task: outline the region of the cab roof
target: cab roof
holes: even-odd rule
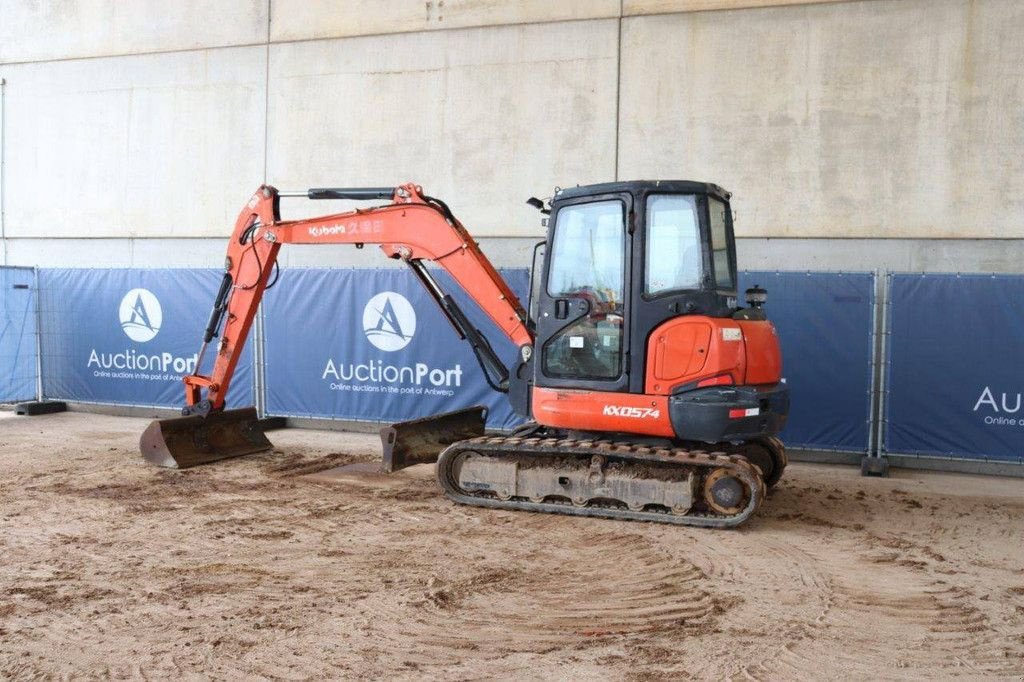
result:
[[[716,184],[686,180],[634,180],[592,184],[559,189],[552,198],[553,202],[569,199],[606,194],[626,192],[640,196],[651,193],[705,194],[715,196],[727,202],[732,194]]]

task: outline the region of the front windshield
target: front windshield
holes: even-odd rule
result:
[[[700,288],[702,273],[702,253],[696,199],[691,195],[652,195],[646,201],[646,226],[645,293],[652,295],[668,291]]]
[[[543,347],[543,372],[549,376],[562,378],[611,380],[622,374],[624,276],[625,270],[625,205],[619,199],[565,206],[557,212],[549,267],[548,292],[554,299],[581,299],[587,302],[584,316],[572,319],[565,308],[566,326],[553,335]],[[559,315],[557,306],[553,314]]]
[[[618,199],[563,207],[558,213],[553,243],[548,289],[550,296],[561,297],[583,293],[587,294],[609,312],[615,310],[620,306],[624,296],[624,205]]]

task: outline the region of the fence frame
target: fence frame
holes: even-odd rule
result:
[[[884,321],[886,328],[884,339],[884,373],[879,411],[881,419],[878,427],[876,456],[890,461],[898,466],[909,468],[1018,477],[1024,477],[1024,455],[1016,461],[1011,460],[924,453],[911,453],[888,450],[890,420],[888,414],[892,357],[891,335],[894,312],[891,295],[893,276],[961,276],[966,274],[995,277],[1011,275],[1013,273],[975,272],[968,273],[952,272],[890,272],[885,272],[886,288]]]
[[[1,401],[9,404],[41,400],[41,390],[40,338],[39,299],[39,289],[38,268],[31,266],[20,266],[5,264],[0,266],[0,271],[25,271],[30,272],[32,282],[29,286],[30,293],[33,297],[32,306],[30,313],[34,327],[33,336],[31,343],[32,350],[34,354],[33,363],[33,394]]]
[[[854,463],[862,456],[874,460],[887,460],[900,467],[1024,477],[1024,456],[1015,461],[953,455],[903,452],[889,449],[889,437],[892,384],[892,341],[894,309],[892,299],[893,277],[900,275],[929,275],[958,276],[965,274],[999,277],[1011,273],[946,273],[887,271],[879,269],[874,271],[752,270],[746,272],[765,272],[775,274],[799,274],[872,275],[870,349],[867,423],[868,439],[866,447],[862,449],[793,446],[800,455],[796,458],[814,461]],[[35,401],[51,399],[85,406],[92,405],[110,408],[115,412],[134,413],[138,410],[153,410],[165,413],[175,409],[159,405],[73,400],[45,394],[43,381],[45,365],[42,349],[43,317],[39,267],[3,265],[4,269],[31,270],[34,301]],[[253,400],[259,415],[266,418],[268,402],[265,308],[261,305],[257,315],[250,340],[253,366]],[[289,417],[299,424],[322,428],[337,428],[350,423],[357,428],[380,423],[344,418],[296,415]],[[333,269],[327,267],[309,269]]]
[[[787,445],[787,449],[799,453],[794,459],[805,461],[851,464],[860,463],[861,457],[869,457],[875,454],[875,438],[877,399],[879,388],[876,366],[879,361],[877,344],[878,326],[878,309],[879,305],[878,282],[879,271],[861,271],[777,270],[750,270],[740,271],[740,275],[757,272],[776,274],[807,275],[870,275],[872,280],[870,308],[871,330],[867,341],[870,345],[867,367],[869,378],[866,394],[867,407],[866,412],[867,436],[864,448],[853,449],[840,447],[831,447],[796,445],[791,447]],[[769,290],[768,319],[771,320],[771,294]]]
[[[42,340],[42,316],[41,295],[39,275],[39,267],[33,267],[33,279],[35,290],[35,308],[34,312],[36,321],[35,336],[36,374],[36,393],[33,400],[40,401],[45,400],[43,390]]]
[[[43,324],[42,291],[40,287],[40,271],[45,270],[139,270],[159,271],[168,270],[214,270],[214,268],[187,268],[183,267],[163,268],[124,267],[102,268],[41,268],[37,266],[0,266],[21,269],[30,269],[34,271],[36,327],[36,401],[58,401],[66,404],[86,407],[91,406],[109,409],[83,410],[91,412],[125,416],[139,416],[140,410],[145,414],[168,416],[180,415],[182,407],[139,402],[135,403],[118,402],[107,400],[88,400],[48,395],[44,389],[44,354],[42,350]],[[247,342],[247,350],[251,353],[253,376],[251,398],[254,406],[258,406],[261,397],[257,384],[257,336],[254,325]],[[196,341],[197,345],[201,340],[201,336],[197,332]],[[182,388],[182,406],[184,403],[184,388]],[[211,297],[210,306],[213,302]]]

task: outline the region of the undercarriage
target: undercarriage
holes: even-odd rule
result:
[[[720,444],[702,449],[679,446],[658,446],[617,441],[511,435],[479,437],[455,443],[443,451],[438,460],[437,477],[447,497],[459,503],[486,507],[719,528],[737,526],[749,518],[764,500],[766,488],[778,481],[787,462],[783,446],[775,437],[739,444]]]

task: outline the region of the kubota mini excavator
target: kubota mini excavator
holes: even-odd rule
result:
[[[225,396],[263,294],[275,273],[278,251],[284,243],[378,245],[388,257],[403,260],[438,304],[459,337],[469,341],[492,388],[506,393],[516,412],[531,421],[509,435],[484,435],[484,408],[459,411],[384,428],[385,471],[436,459],[438,480],[446,495],[456,502],[479,506],[715,527],[736,526],[751,516],[786,466],[785,450],[776,435],[785,423],[789,405],[777,335],[762,308],[766,295],[758,286],[747,291],[748,308],[737,306],[737,276],[730,194],[714,184],[683,181],[609,182],[557,191],[551,201],[529,200],[549,217],[547,238],[536,249],[527,311],[444,202],[425,195],[420,186],[315,189],[283,193],[268,185],[258,189],[239,214],[228,248],[223,278],[204,337],[195,373],[186,377],[184,417],[153,422],[141,437],[141,453],[154,464],[179,468],[271,449],[253,408],[225,410]],[[446,270],[518,349],[515,359],[507,365],[423,265],[430,260]],[[314,199],[385,200],[384,205],[311,219],[282,221],[278,205],[284,196]],[[211,372],[200,374],[207,345],[219,337]]]

